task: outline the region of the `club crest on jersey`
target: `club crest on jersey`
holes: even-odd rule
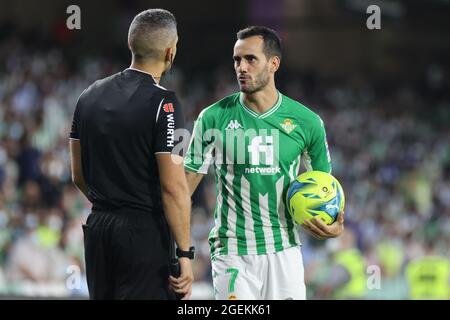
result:
[[[167,103],[163,105],[163,108],[164,112],[168,113],[170,112],[174,112],[174,108],[172,103]]]
[[[289,134],[297,127],[297,125],[292,123],[294,122],[290,119],[286,119],[282,122],[284,123],[280,123],[280,126]]]

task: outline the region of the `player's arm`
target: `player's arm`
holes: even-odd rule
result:
[[[213,149],[212,138],[206,137],[205,136],[204,132],[213,127],[213,126],[204,114],[202,111],[195,123],[191,140],[184,161],[184,165],[187,181],[191,196],[195,191],[202,179],[207,174],[207,170],[213,159],[212,155]]]
[[[80,140],[74,139],[70,139],[69,144],[71,159],[71,173],[72,181],[85,196],[88,197],[88,187],[85,181],[82,170],[81,149]]]
[[[194,172],[185,170],[185,172],[187,183],[190,193],[191,197],[200,183],[204,176],[204,174]]]
[[[307,152],[310,158],[311,165],[311,169],[331,173],[331,160],[326,137],[326,133],[323,121],[318,117],[311,127],[310,132],[310,139]],[[337,237],[344,231],[344,212],[340,212],[337,217],[336,221],[330,225],[325,224],[320,218],[314,218],[302,225],[306,229],[315,237],[319,239],[325,239]]]

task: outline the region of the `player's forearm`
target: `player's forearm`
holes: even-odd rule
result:
[[[186,178],[191,197],[192,196],[198,186],[204,175],[202,174],[197,173],[189,171],[185,171]]]
[[[190,198],[188,192],[185,188],[178,188],[175,190],[162,190],[162,198],[165,215],[171,231],[177,245],[182,250],[187,251],[191,245],[190,236],[190,219],[191,211]]]

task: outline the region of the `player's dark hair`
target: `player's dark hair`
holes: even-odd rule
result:
[[[148,58],[160,58],[161,53],[160,51],[171,41],[177,36],[177,23],[173,14],[167,10],[161,9],[148,9],[136,15],[130,25],[128,36],[128,40],[130,48],[136,60],[144,60]]]
[[[272,56],[277,56],[281,59],[282,55],[281,46],[281,42],[280,38],[277,33],[277,32],[270,28],[262,26],[251,26],[241,30],[237,34],[237,39],[240,40],[248,38],[254,36],[259,36],[263,38],[264,44],[263,52],[264,52],[267,58],[274,57]]]

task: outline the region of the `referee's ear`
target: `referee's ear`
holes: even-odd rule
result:
[[[166,49],[165,62],[168,64],[169,68],[173,63],[175,52],[174,48],[171,47]]]

